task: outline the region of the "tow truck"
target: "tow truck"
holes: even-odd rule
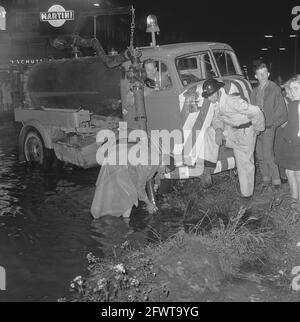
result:
[[[78,57],[40,63],[29,71],[26,89],[27,103],[24,107],[15,109],[15,121],[23,124],[19,137],[19,159],[30,164],[37,163],[46,168],[52,165],[55,159],[84,168],[99,166],[95,156],[100,146],[96,139],[98,132],[103,129],[118,131],[118,123],[126,121],[128,128],[138,128],[134,114],[128,103],[128,82],[126,75],[130,67],[130,62],[126,61],[114,68],[109,68],[97,57]],[[141,54],[140,58],[141,64],[146,60],[151,59],[156,63],[160,81],[157,87],[145,96],[145,110],[147,118],[148,130],[182,130],[184,140],[179,144],[174,144],[171,148],[174,155],[182,153],[185,142],[185,133],[200,130],[200,136],[209,128],[213,114],[213,107],[205,100],[201,98],[202,84],[210,76],[226,82],[226,91],[231,94],[240,95],[248,101],[252,86],[243,75],[238,59],[232,47],[228,44],[213,42],[200,42],[157,45],[152,42],[151,46],[136,48]],[[165,175],[165,179],[187,179],[202,176],[203,168],[197,166],[197,156],[177,163],[175,171]],[[206,160],[205,167],[211,175],[236,168],[232,149],[221,148],[216,164]],[[170,82],[166,88],[163,84],[162,79],[167,75]]]

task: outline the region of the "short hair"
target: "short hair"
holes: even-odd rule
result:
[[[289,86],[292,82],[295,82],[300,83],[300,74],[298,74],[294,76],[290,79],[289,78],[288,84],[289,82]]]
[[[254,67],[254,73],[255,73],[259,70],[265,68],[269,71],[269,69],[266,63],[262,62],[261,62],[255,66]]]
[[[290,80],[287,81],[281,85],[281,87],[287,89],[285,88],[289,88],[290,84]]]

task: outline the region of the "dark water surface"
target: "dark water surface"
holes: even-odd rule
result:
[[[18,163],[17,152],[17,131],[10,129],[4,131],[0,127],[0,267],[5,267],[7,278],[7,291],[0,291],[0,301],[54,301],[62,297],[70,297],[69,284],[77,275],[88,276],[86,255],[91,252],[100,258],[111,254],[114,248],[128,239],[133,247],[163,240],[177,232],[183,225],[183,214],[179,211],[172,209],[170,205],[164,205],[157,216],[151,217],[142,209],[136,209],[132,212],[129,223],[118,217],[106,216],[98,220],[93,220],[89,212],[94,192],[94,186],[100,169],[81,170],[66,166],[59,172],[44,173],[37,168],[30,168]],[[287,290],[278,289],[275,285],[270,285],[261,291],[261,285],[253,282],[253,290],[249,286],[248,280],[241,283],[230,283],[229,288],[222,291],[214,300],[219,301],[230,300],[263,301],[277,300],[289,301],[290,295]]]
[[[38,169],[31,169],[17,162],[17,132],[9,131],[0,136],[0,266],[5,268],[7,276],[7,291],[0,291],[0,301],[55,301],[61,297],[68,296],[70,281],[77,276],[87,274],[87,264],[86,255],[91,251],[97,256],[104,256],[111,251],[114,245],[120,245],[130,235],[131,239],[138,244],[143,244],[157,240],[161,236],[167,236],[176,232],[181,215],[173,213],[162,218],[157,218],[150,228],[148,224],[149,216],[141,211],[131,215],[130,225],[120,218],[108,216],[96,221],[89,215],[89,210],[99,169],[82,170],[66,167],[59,173],[44,173]]]

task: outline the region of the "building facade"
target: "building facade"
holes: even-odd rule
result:
[[[43,60],[56,59],[73,56],[71,50],[61,51],[53,48],[50,43],[50,39],[58,34],[65,33],[71,33],[74,28],[74,22],[70,23],[66,23],[64,27],[58,28],[52,27],[49,23],[40,21],[40,12],[47,11],[54,4],[59,4],[68,7],[68,1],[51,1],[45,0],[41,1],[35,0],[0,0],[0,97],[0,111],[14,108],[22,104],[24,98],[23,89],[24,75],[27,69],[35,64]]]

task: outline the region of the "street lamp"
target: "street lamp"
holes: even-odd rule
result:
[[[95,14],[93,17],[93,26],[94,34],[94,38],[96,38],[97,34],[97,17]],[[100,1],[93,1],[93,6],[98,7],[100,7]]]
[[[294,39],[295,37],[295,46],[294,61],[294,74],[298,73],[297,72],[297,57],[298,41],[298,33],[296,33]]]
[[[95,14],[93,17],[93,26],[94,34],[94,38],[96,38],[97,26],[97,17]]]
[[[97,28],[97,16],[95,13],[94,15],[90,15],[93,16],[93,37],[96,38]],[[88,6],[89,6],[98,7],[96,8],[100,7],[101,3],[102,0],[88,0]]]
[[[278,72],[280,75],[281,71],[281,53],[286,51],[286,49],[283,45],[282,43],[283,37],[282,38],[283,32],[283,28],[281,28],[280,31],[280,33],[275,35],[271,34],[265,34],[264,37],[266,39],[270,39],[271,43],[267,44],[268,48],[265,48],[267,47],[260,49],[263,51],[267,51],[271,50],[271,54],[270,59],[276,59],[276,61],[278,65]],[[275,52],[278,51],[277,53]]]
[[[297,71],[297,53],[298,41],[298,37],[297,30],[295,34],[291,34],[290,33],[289,38],[294,38],[295,40],[294,56],[294,72],[296,75]]]

